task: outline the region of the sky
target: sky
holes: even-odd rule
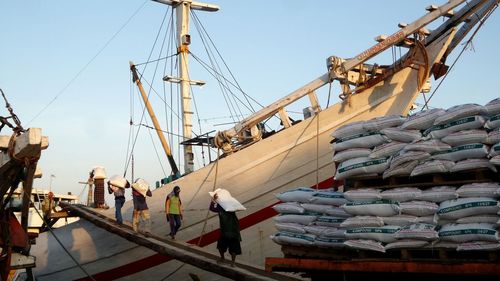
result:
[[[45,176],[34,181],[35,188],[49,188],[60,193],[85,194],[84,185],[77,183],[86,180],[89,171],[96,165],[104,166],[108,175],[123,174],[129,149],[130,119],[139,122],[141,111],[135,88],[131,83],[129,60],[138,63],[147,61],[164,15],[168,12],[168,7],[151,1],[139,0],[98,0],[76,1],[48,0],[8,1],[2,0],[0,6],[0,87],[25,128],[38,127],[49,139],[49,148],[43,152],[39,164]],[[332,55],[347,58],[355,56],[375,44],[374,38],[381,34],[389,35],[397,31],[399,22],[409,23],[424,15],[427,5],[445,3],[421,0],[405,1],[390,0],[376,1],[300,1],[296,0],[244,1],[219,0],[212,2],[221,8],[215,13],[195,12],[243,90],[263,105],[267,105],[318,77],[326,72],[325,60]],[[463,103],[484,104],[500,95],[497,85],[500,57],[496,52],[499,43],[498,31],[500,16],[497,10],[488,20],[473,41],[473,47],[466,50],[432,100],[431,106],[444,108]],[[142,177],[152,184],[169,172],[168,164],[160,149],[156,136],[141,127],[134,153],[135,177]],[[230,123],[221,97],[217,94],[218,86],[208,81],[202,88],[193,89],[197,104],[197,124],[209,127],[199,132],[225,129],[219,124]],[[191,52],[196,55],[204,53],[200,40],[192,34]],[[199,67],[192,70],[190,79],[206,80]],[[8,115],[2,100],[0,116]],[[196,166],[203,166],[202,159],[196,158]],[[174,157],[180,157],[174,145]],[[326,98],[320,95],[320,103],[324,103]],[[12,133],[4,129],[1,134]],[[170,113],[159,113],[160,117]],[[163,107],[154,109],[165,111]]]

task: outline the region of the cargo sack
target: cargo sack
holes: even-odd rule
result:
[[[383,134],[391,140],[406,143],[410,143],[414,141],[420,140],[422,137],[421,131],[417,130],[405,130],[401,128],[397,127],[398,128],[387,128],[380,131]]]
[[[477,143],[473,144],[467,144],[454,147],[449,150],[441,152],[437,152],[432,154],[432,159],[453,161],[456,162],[461,160],[470,159],[478,159],[485,158],[488,154],[489,150],[488,146],[481,143]]]
[[[465,131],[461,131],[455,132],[449,135],[442,138],[441,140],[446,143],[453,147],[462,145],[466,144],[479,143],[485,143],[487,142],[488,134],[485,130],[463,130]]]
[[[343,205],[342,208],[348,213],[352,215],[375,216],[390,216],[399,214],[400,212],[399,203],[389,200],[375,200],[377,201],[354,202],[350,202]]]
[[[345,247],[344,243],[345,241],[344,239],[334,238],[333,237],[317,236],[314,241],[314,246],[320,247],[323,248],[343,248]]]
[[[308,226],[304,226],[304,228],[307,232],[308,233],[318,236],[329,237],[340,238],[344,239],[345,237],[345,229],[338,228],[334,227],[324,226],[314,225],[310,225]]]
[[[331,190],[319,190],[313,194],[310,200],[311,203],[316,204],[339,206],[344,204],[348,201],[346,200],[343,192],[338,192]]]
[[[403,150],[392,158],[390,162],[390,166],[391,168],[400,166],[404,163],[412,161],[417,161],[422,162],[427,160],[430,159],[431,155],[429,153],[421,151],[405,151]]]
[[[342,126],[336,129],[331,135],[332,137],[336,139],[340,139],[351,136],[360,134],[365,132],[364,126],[363,125],[365,121],[356,121],[358,122],[353,122]]]
[[[144,197],[146,197],[146,194],[149,189],[149,184],[148,182],[141,178],[139,178],[132,184],[132,188],[138,192]]]
[[[389,163],[389,159],[385,158],[377,159],[372,159],[368,157],[361,157],[349,160],[348,160],[341,163],[338,168],[334,179],[337,180],[343,179],[359,175],[368,174],[376,174],[381,173],[387,168]]]
[[[119,188],[123,189],[131,187],[130,186],[129,182],[123,177],[118,175],[115,175],[109,178],[108,184],[111,185],[111,190],[112,188],[114,192],[115,190],[115,188]]]
[[[489,116],[493,116],[499,114],[500,114],[500,98],[495,98],[489,102],[484,106],[485,110]]]
[[[499,166],[500,164],[500,155],[498,155],[494,157],[489,160],[491,164],[496,165],[494,166]]]
[[[425,130],[429,128],[433,125],[436,118],[446,113],[444,109],[432,109],[430,110],[421,111],[407,118],[407,119],[401,126],[402,129],[409,130]]]
[[[305,234],[306,232],[304,225],[303,225],[296,223],[276,223],[275,226],[278,231],[283,232],[297,233],[301,234]]]
[[[440,139],[452,133],[465,130],[469,130],[478,129],[482,128],[485,122],[485,118],[481,116],[470,116],[464,118],[453,121],[452,122],[439,125],[434,125],[423,133],[424,137],[429,135],[435,139]]]
[[[482,197],[495,198],[498,196],[496,193],[500,188],[500,184],[495,182],[492,182],[488,183],[476,183],[468,184],[464,185],[457,189],[457,194],[461,197]]]
[[[399,204],[401,209],[401,213],[404,214],[418,216],[423,216],[434,215],[438,209],[439,207],[436,203],[432,202],[422,201],[411,201],[407,202],[403,202]]]
[[[384,225],[384,224],[383,220],[379,217],[373,216],[357,216],[345,219],[345,221],[340,224],[340,227],[348,229],[352,228],[365,227],[380,227]]]
[[[373,149],[369,155],[369,157],[373,159],[382,158],[387,158],[396,154],[403,149],[406,145],[406,143],[404,143],[396,141],[391,141],[391,142],[379,145],[374,148]]]
[[[344,150],[337,152],[334,153],[333,160],[338,163],[351,159],[361,157],[369,157],[372,152],[372,150],[368,148],[353,148],[345,150]]]
[[[439,239],[446,241],[458,242],[479,241],[499,242],[499,237],[494,225],[483,223],[473,223],[469,224],[449,224],[442,227],[439,232]]]
[[[469,103],[471,104],[465,104],[453,106],[447,109],[445,113],[437,118],[436,119],[433,125],[439,125],[449,123],[465,117],[477,115],[487,115],[486,111],[484,107],[478,104]]]
[[[92,170],[94,180],[95,179],[105,179],[106,177],[106,175],[105,168],[101,166],[95,166]]]
[[[308,187],[298,187],[300,188],[293,189],[277,194],[275,194],[276,198],[283,202],[295,202],[308,203],[312,197],[316,190]]]
[[[450,172],[451,168],[456,164],[452,161],[444,160],[431,160],[418,165],[414,168],[410,175],[411,177],[416,176],[429,174],[442,173]]]
[[[436,226],[431,224],[419,223],[414,224],[402,227],[394,236],[398,239],[410,239],[419,240],[432,241],[438,239],[438,232],[435,230]]]
[[[398,202],[404,202],[414,200],[423,192],[420,189],[411,187],[404,187],[402,188],[395,188],[386,190],[381,192],[381,195],[383,199],[390,200]]]
[[[353,148],[372,148],[385,142],[387,138],[379,133],[373,132],[366,132],[359,134],[355,135],[346,137],[341,139],[336,139],[332,144],[332,149],[337,152],[340,151]]]
[[[441,203],[437,212],[436,213],[440,219],[447,219],[454,220],[465,217],[470,216],[492,214],[496,214],[500,210],[498,201],[494,199],[490,198],[482,197],[472,197],[468,198],[459,198],[455,200],[451,200],[445,201]]]
[[[489,215],[482,215],[465,217],[457,219],[455,222],[459,224],[474,223],[487,223],[499,226],[497,223],[500,218],[498,215],[491,214]]]
[[[457,247],[456,251],[496,251],[500,249],[500,243],[496,242],[480,241],[470,241],[472,242],[460,243]]]
[[[373,118],[364,122],[363,124],[363,128],[368,132],[377,132],[387,128],[393,127],[397,127],[403,124],[406,120],[407,119],[403,117],[398,115],[386,115],[388,116],[384,116]]]
[[[473,170],[481,168],[487,168],[491,170],[496,173],[497,171],[493,163],[491,163],[489,159],[483,158],[485,159],[468,159],[457,162],[455,164],[450,170],[450,172],[457,172],[462,171]]]
[[[212,192],[208,192],[212,198],[216,193],[218,198],[217,198],[216,202],[227,212],[232,212],[246,210],[246,209],[238,200],[231,196],[230,192],[224,189],[219,188]]]
[[[429,242],[420,240],[405,239],[403,240],[399,240],[385,245],[385,250],[400,249],[401,249],[422,248],[430,244]]]
[[[282,203],[274,205],[272,208],[277,212],[283,214],[302,214],[306,211],[305,210],[299,203],[293,202],[285,202],[287,203]]]
[[[421,194],[417,195],[416,199],[422,201],[426,201],[438,203],[449,200],[457,199],[458,198],[458,194],[456,192],[456,188],[451,186],[436,186],[431,188],[423,190]]]
[[[494,116],[489,119],[488,120],[485,125],[485,128],[490,129],[495,129],[499,127],[500,127],[500,114]]]
[[[492,145],[500,142],[500,128],[496,128],[488,133],[488,136],[485,143],[488,144]]]
[[[350,229],[346,230],[346,238],[351,240],[352,239],[363,239],[379,241],[385,243],[390,243],[396,241],[395,234],[400,230],[400,226],[393,226],[387,225],[389,226],[375,227],[363,227]]]
[[[496,143],[498,144],[493,145],[490,150],[488,156],[490,157],[494,157],[498,155],[500,155],[500,143]]]
[[[276,234],[271,236],[271,239],[276,243],[282,245],[293,245],[306,246],[310,246],[314,245],[314,242],[315,236],[310,234],[302,234],[286,232],[280,232]]]
[[[451,146],[439,140],[435,139],[431,139],[429,140],[420,140],[406,145],[403,150],[406,151],[421,151],[426,152],[432,154],[438,152],[442,152],[447,151],[451,149]]]
[[[383,179],[385,179],[394,176],[409,176],[413,170],[419,163],[419,161],[407,161],[409,162],[405,162],[398,165],[393,166],[391,161],[391,166],[383,172]]]
[[[377,200],[382,199],[381,193],[379,189],[369,188],[361,188],[359,189],[355,189],[344,192],[344,196],[347,200],[355,202],[368,201],[373,201]]]
[[[416,216],[406,215],[394,215],[396,216],[380,217],[383,221],[385,225],[393,225],[402,227],[405,226],[417,223],[418,221]]]
[[[326,216],[324,215],[322,216],[318,216],[316,220],[312,223],[315,225],[324,226],[336,227],[340,227],[341,223],[343,223],[346,219],[347,218],[342,218],[330,216]]]
[[[302,202],[301,207],[308,212],[312,212],[316,213],[325,214],[329,211],[334,208],[334,207],[330,205],[314,204],[307,203],[303,203]]]
[[[345,245],[353,249],[368,250],[386,253],[385,252],[385,249],[381,242],[376,241],[372,240],[360,239],[352,239],[354,240],[349,240],[344,242]]]
[[[305,214],[301,215],[297,214],[284,214],[277,216],[273,218],[276,223],[296,223],[304,225],[308,225],[315,221],[317,217],[318,216],[305,213]]]

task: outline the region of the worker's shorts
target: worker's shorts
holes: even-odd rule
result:
[[[239,255],[242,253],[241,250],[240,240],[237,238],[226,238],[221,236],[218,241],[217,244],[217,249],[221,250],[222,252],[226,252],[228,249],[230,254],[235,255]]]

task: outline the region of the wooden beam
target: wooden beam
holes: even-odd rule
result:
[[[298,281],[297,279],[285,276],[279,274],[269,275],[269,273],[257,268],[253,268],[253,270],[249,270],[247,266],[241,266],[237,263],[236,267],[232,267],[228,264],[218,264],[218,256],[201,250],[201,248],[183,243],[170,241],[163,241],[154,235],[147,233],[141,233],[133,231],[128,225],[119,225],[108,218],[94,212],[82,205],[69,204],[65,202],[60,202],[60,206],[74,213],[99,227],[122,237],[130,241],[153,250],[159,253],[173,258],[201,269],[235,280],[293,280]]]
[[[295,271],[293,272],[301,271],[305,272],[310,271],[332,271],[355,272],[396,272],[419,273],[472,275],[500,275],[500,267],[498,262],[463,262],[447,263],[439,261],[430,262],[422,261],[391,261],[385,260],[375,261],[361,260],[357,261],[353,260],[344,261],[340,260],[312,259],[288,258],[275,258],[267,257],[265,263],[266,271]]]
[[[291,124],[287,113],[284,108],[281,108],[278,112],[283,125],[286,128],[291,127]]]

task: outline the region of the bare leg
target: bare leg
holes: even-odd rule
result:
[[[235,263],[236,255],[231,253],[231,267],[234,267],[235,265]]]
[[[220,256],[220,262],[224,262],[225,261],[224,252],[224,250],[223,252],[220,248],[219,250]]]

